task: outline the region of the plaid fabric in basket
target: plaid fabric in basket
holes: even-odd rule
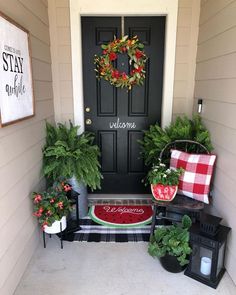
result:
[[[185,171],[181,177],[180,175],[180,180],[178,188],[178,193],[208,204],[209,202],[208,195],[209,193],[211,180],[213,172],[213,167],[216,159],[216,155],[200,154],[191,154],[177,150],[172,150],[171,155],[170,168],[174,169],[182,167]]]

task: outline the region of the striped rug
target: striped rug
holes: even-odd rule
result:
[[[90,217],[86,217],[80,220],[81,230],[69,235],[64,237],[64,240],[72,241],[95,242],[138,242],[142,241],[149,242],[150,230],[151,225],[144,225],[139,227],[119,228],[113,228],[108,226],[102,225],[95,223]]]

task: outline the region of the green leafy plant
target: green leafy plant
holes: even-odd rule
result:
[[[182,219],[182,224],[174,224],[170,226],[164,226],[156,229],[153,236],[151,237],[148,248],[148,252],[153,258],[157,257],[159,258],[164,256],[167,254],[172,256],[176,256],[177,259],[182,267],[189,263],[188,256],[191,252],[191,249],[189,245],[189,229],[192,223],[190,217],[185,214]]]
[[[46,122],[46,143],[43,149],[43,173],[49,182],[50,183],[61,177],[68,179],[75,175],[77,181],[82,182],[87,185],[92,189],[100,188],[100,183],[102,176],[100,172],[100,164],[98,160],[100,153],[98,146],[93,144],[94,136],[92,133],[84,133],[78,136],[78,126],[74,126],[70,121],[69,127],[60,123],[56,127]]]
[[[53,222],[61,219],[62,217],[67,215],[72,208],[70,200],[67,197],[67,192],[71,191],[71,186],[64,182],[55,182],[53,187],[50,187],[48,190],[37,193],[38,192],[33,192],[32,197],[34,206],[33,211],[34,211],[33,215],[38,218],[38,221],[43,230],[45,226],[51,226]]]
[[[184,169],[183,168],[179,168],[175,170],[174,169],[166,168],[166,165],[160,161],[159,161],[158,165],[154,165],[150,171],[148,173],[146,178],[146,182],[149,184],[154,184],[173,185],[178,185],[179,183],[179,179],[180,175],[184,172]]]
[[[186,117],[177,117],[175,121],[165,128],[163,129],[158,125],[151,125],[149,130],[145,131],[143,140],[138,142],[141,144],[142,151],[141,152],[144,158],[146,165],[152,165],[158,163],[158,158],[161,151],[165,146],[167,144],[175,140],[193,140],[198,142],[204,145],[209,151],[213,150],[210,138],[209,132],[203,124],[200,116],[196,115],[198,116],[194,116],[192,120]],[[189,146],[187,151],[192,153],[197,152],[194,148],[194,146],[189,145]]]

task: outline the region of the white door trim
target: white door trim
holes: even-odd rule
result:
[[[162,128],[171,122],[172,114],[173,97],[174,77],[175,60],[176,38],[177,24],[178,0],[148,0],[136,2],[138,0],[121,0],[117,1],[105,0],[101,1],[95,0],[91,1],[85,0],[70,0],[70,13],[71,35],[72,65],[73,94],[74,110],[74,123],[81,126],[80,131],[84,131],[84,107],[83,88],[82,65],[82,47],[81,24],[81,16],[119,16],[123,15],[136,16],[148,16],[165,15],[166,17],[165,45],[163,83],[162,114]]]

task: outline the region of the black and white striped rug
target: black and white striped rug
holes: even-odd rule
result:
[[[150,229],[151,225],[144,225],[139,227],[119,228],[115,228],[95,223],[90,217],[86,217],[80,220],[81,230],[69,235],[66,235],[63,240],[72,241],[99,242],[138,242],[143,241],[148,242],[150,235]]]

